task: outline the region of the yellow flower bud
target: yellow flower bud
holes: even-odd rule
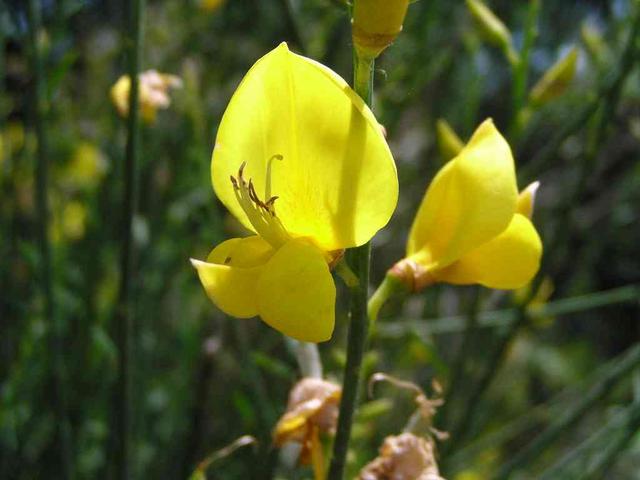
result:
[[[598,63],[603,62],[605,58],[609,56],[610,54],[609,50],[598,28],[588,22],[584,22],[581,28],[581,39],[589,55]]]
[[[443,119],[439,119],[436,124],[436,133],[439,150],[442,156],[445,161],[455,157],[461,152],[465,145],[447,121]]]
[[[357,50],[363,56],[374,58],[393,42],[402,29],[403,22],[408,8],[409,0],[354,0],[352,27],[353,40]]]
[[[573,47],[568,53],[547,70],[543,76],[532,89],[530,95],[530,103],[535,106],[540,106],[562,95],[575,76],[578,54],[577,48]]]
[[[511,46],[511,34],[509,30],[505,25],[492,11],[489,7],[479,0],[465,0],[469,11],[485,36],[492,43],[503,48],[507,48]]]
[[[516,212],[525,216],[531,220],[532,216],[535,204],[535,199],[537,191],[540,185],[540,181],[536,181],[528,185],[524,190],[522,190],[519,195],[516,206]]]

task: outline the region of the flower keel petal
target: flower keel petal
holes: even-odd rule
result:
[[[512,289],[519,288],[526,284],[538,272],[542,250],[542,246],[540,238],[533,225],[526,217],[520,214],[515,214],[507,229],[495,238],[475,249],[450,266],[440,271],[433,273],[437,280],[454,284],[471,284],[478,283],[490,288],[503,289]]]

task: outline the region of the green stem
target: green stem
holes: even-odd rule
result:
[[[119,352],[118,377],[115,405],[115,419],[114,432],[116,436],[116,476],[123,480],[132,478],[132,447],[131,443],[133,406],[132,405],[132,388],[133,362],[132,353],[133,331],[132,286],[134,248],[132,228],[133,220],[137,207],[137,176],[140,128],[139,121],[139,75],[142,52],[142,29],[145,0],[129,0],[128,5],[125,40],[128,60],[128,74],[130,78],[129,111],[127,122],[127,135],[124,170],[123,213],[121,232],[122,249],[120,259],[120,288],[115,319],[115,330],[116,342]]]
[[[608,445],[605,449],[593,462],[587,469],[585,480],[594,480],[602,478],[611,478],[612,476],[606,473],[617,457],[622,453],[629,443],[635,436],[640,428],[640,403],[634,401],[631,407],[629,407],[625,424],[624,423],[622,433],[612,442]]]
[[[626,351],[620,360],[616,362],[604,378],[588,391],[576,405],[559,418],[538,436],[524,449],[512,456],[511,460],[504,465],[498,472],[496,479],[506,479],[519,468],[531,460],[537,458],[566,430],[577,422],[592,409],[593,405],[600,400],[624,377],[640,364],[640,343]]]
[[[525,101],[529,68],[529,63],[530,55],[537,33],[537,23],[540,7],[540,0],[530,0],[523,44],[522,49],[517,61],[514,66],[512,90],[512,111],[511,124],[509,129],[511,138],[515,137],[519,134],[521,114]]]
[[[370,323],[370,328],[372,331],[375,327],[380,310],[389,299],[396,294],[401,293],[405,293],[407,290],[403,282],[396,277],[392,275],[387,274],[379,286],[368,301],[368,315]]]
[[[37,142],[36,194],[37,220],[36,224],[40,255],[41,283],[44,299],[44,319],[50,326],[49,339],[53,362],[53,399],[57,424],[57,445],[63,478],[73,478],[70,426],[67,417],[67,410],[65,384],[64,359],[62,350],[64,329],[61,317],[57,314],[54,295],[50,245],[48,240],[49,220],[48,187],[48,138],[45,123],[48,107],[46,76],[39,40],[42,27],[39,2],[31,0],[27,3],[29,22],[30,57],[33,76],[34,123]]]
[[[637,49],[636,42],[640,28],[640,7],[636,7],[636,14],[625,46],[617,67],[602,80],[597,92],[589,100],[586,105],[558,130],[557,134],[550,139],[545,148],[541,149],[520,172],[519,178],[530,179],[535,178],[546,169],[548,164],[554,160],[558,151],[566,139],[580,130],[597,111],[601,104],[610,105],[604,108],[607,119],[615,110],[621,90],[637,59]],[[603,136],[607,123],[603,121],[601,129]],[[588,175],[591,171],[586,169]]]
[[[497,348],[492,351],[490,359],[479,381],[473,386],[465,407],[462,420],[452,431],[452,441],[447,444],[447,452],[452,449],[472,433],[475,419],[483,396],[502,364],[508,347],[528,318],[526,306],[538,290],[543,278],[543,274],[558,254],[563,252],[561,247],[566,244],[573,224],[571,215],[573,211],[569,206],[578,204],[589,177],[594,169],[598,148],[603,142],[606,132],[606,128],[615,110],[624,81],[631,70],[636,51],[636,41],[640,27],[640,8],[637,8],[627,43],[620,61],[619,72],[602,101],[602,113],[597,119],[595,140],[589,144],[578,167],[577,180],[573,187],[558,210],[557,227],[550,241],[545,246],[545,251],[551,252],[545,256],[539,273],[532,283],[528,298],[517,307],[515,319],[506,333],[499,339]]]
[[[343,383],[338,422],[329,473],[328,480],[343,480],[347,453],[350,437],[353,418],[357,402],[360,383],[362,361],[368,334],[369,321],[367,311],[370,257],[371,250],[370,242],[360,247],[352,249],[347,252],[347,259],[352,269],[356,274],[359,280],[358,284],[350,288],[350,320],[348,336],[347,357],[343,378]],[[374,60],[370,58],[362,58],[356,54],[354,60],[354,89],[367,104],[371,105]]]
[[[527,315],[532,319],[559,316],[605,307],[610,305],[634,302],[640,297],[640,284],[630,284],[623,287],[556,300],[533,308],[528,308]],[[434,335],[456,333],[465,329],[466,317],[462,316],[449,316],[445,317],[415,319],[399,318],[393,323],[386,323],[379,327],[379,332],[386,337],[393,338],[416,332],[422,335]],[[508,309],[494,310],[479,313],[478,328],[504,328],[510,324],[517,310],[513,308]]]
[[[446,405],[451,405],[456,396],[470,353],[473,338],[477,330],[479,313],[480,299],[480,287],[476,285],[473,289],[462,340],[453,365],[451,371],[449,386],[446,393],[446,400],[442,410],[441,419],[442,425],[446,425],[447,415],[451,408]]]

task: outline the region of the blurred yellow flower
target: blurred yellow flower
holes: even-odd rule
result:
[[[92,188],[99,184],[107,171],[108,164],[105,156],[97,146],[90,142],[82,141],[77,145],[69,162],[63,172],[63,182],[75,188]]]
[[[183,85],[180,78],[174,75],[160,73],[155,70],[148,70],[139,74],[139,101],[141,118],[148,123],[154,123],[158,109],[165,109],[169,107],[171,101],[169,95],[170,88],[179,88]],[[128,75],[122,75],[112,87],[110,93],[112,101],[121,116],[126,117],[129,111],[129,97],[131,86],[131,82]]]
[[[388,221],[397,203],[398,187],[395,164],[375,117],[364,103],[337,74],[317,62],[292,53],[284,43],[258,61],[244,78],[231,100],[220,124],[212,159],[212,182],[217,196],[242,224],[258,235],[228,240],[214,248],[205,261],[192,260],[208,296],[225,313],[242,319],[259,315],[269,325],[287,335],[303,341],[318,342],[328,340],[334,331],[335,287],[330,270],[345,249],[364,244]]]
[[[490,288],[511,289],[523,287],[538,271],[542,249],[541,241],[527,214],[532,209],[534,186],[530,186],[524,193],[519,205],[514,164],[510,147],[490,119],[480,125],[460,154],[445,165],[435,177],[424,197],[412,227],[407,246],[407,257],[399,262],[391,269],[390,274],[403,280],[413,292],[438,281],[456,284],[480,284]]]
[[[200,0],[200,8],[206,11],[212,12],[216,10],[222,6],[225,2],[227,0]]]
[[[73,241],[78,240],[84,237],[86,231],[87,211],[85,205],[78,201],[70,201],[64,205],[59,215],[54,215],[54,220],[51,224],[51,230],[50,234],[54,243],[57,243],[64,239]]]

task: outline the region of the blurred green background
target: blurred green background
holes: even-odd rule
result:
[[[365,362],[367,375],[379,370],[422,385],[428,392],[433,378],[448,386],[457,374],[457,387],[435,423],[439,429],[460,434],[440,445],[442,474],[449,479],[487,479],[540,432],[575,407],[640,337],[640,83],[638,38],[629,41],[638,1],[543,1],[537,18],[538,34],[531,50],[527,90],[572,47],[578,48],[577,70],[569,85],[549,101],[518,118],[512,106],[514,72],[501,50],[488,41],[462,1],[420,0],[411,5],[402,33],[376,64],[374,111],[385,128],[399,170],[400,202],[391,223],[374,240],[372,280],[376,286],[393,263],[402,257],[408,230],[428,182],[446,160],[438,146],[436,120],[445,119],[464,140],[484,118],[491,116],[514,148],[521,189],[536,178],[541,181],[533,219],[546,244],[540,290],[532,293],[440,286],[386,308]],[[255,435],[260,445],[238,451],[211,470],[210,478],[312,478],[309,470],[292,468],[269,448],[271,429],[286,406],[287,392],[299,376],[295,355],[282,336],[259,321],[227,319],[208,301],[188,258],[203,258],[214,245],[240,231],[212,192],[209,169],[216,128],[230,96],[251,64],[282,41],[350,79],[352,53],[348,12],[340,1],[316,0],[210,1],[158,0],[146,5],[142,67],[180,76],[184,87],[171,91],[172,104],[141,130],[139,208],[134,220],[135,258],[134,297],[134,461],[136,478],[187,478],[199,460],[244,434]],[[67,410],[70,460],[76,479],[108,478],[113,474],[111,413],[118,361],[113,329],[120,252],[125,124],[110,101],[109,89],[126,70],[123,48],[124,1],[43,0],[43,29],[38,34],[45,61],[50,177],[48,192],[56,322],[44,315],[35,202],[36,136],[26,2],[1,3],[0,185],[0,479],[63,478],[54,397],[55,370],[61,372]],[[602,478],[639,479],[640,439],[628,414],[640,399],[636,368],[604,385],[598,399],[550,445],[521,468],[521,478],[544,478],[542,472],[570,456],[549,478],[581,478],[604,447],[624,439]],[[414,405],[407,394],[387,386],[378,388],[357,418],[349,461],[351,476],[375,455],[383,437],[401,431]],[[327,377],[341,379],[347,325],[343,297],[339,299],[337,328],[332,341],[319,345]],[[516,50],[524,43],[531,3],[496,0],[489,5],[510,29]],[[52,357],[52,325],[59,325],[63,349],[62,364]],[[467,316],[478,319],[478,326],[466,337]],[[514,304],[524,319],[511,329]],[[529,307],[516,306],[533,295]]]

